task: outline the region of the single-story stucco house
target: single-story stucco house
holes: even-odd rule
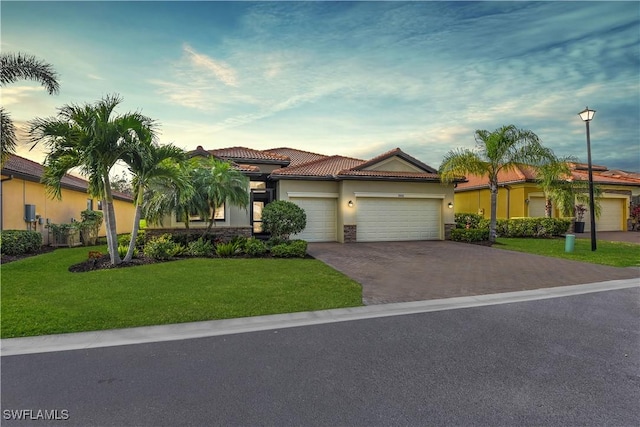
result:
[[[50,223],[59,224],[68,223],[81,219],[80,213],[85,210],[101,210],[100,201],[87,194],[88,182],[78,177],[68,174],[61,179],[61,199],[59,200],[50,196],[41,182],[44,172],[44,166],[38,163],[16,155],[11,155],[2,167],[1,171],[0,198],[0,230],[33,230],[41,233],[45,244],[49,243],[46,225]],[[131,196],[123,193],[114,192],[114,203],[118,233],[126,233],[131,231],[135,210]],[[101,236],[105,236],[105,227],[104,222],[100,231]]]
[[[629,206],[633,197],[640,194],[640,175],[622,171],[613,171],[604,166],[592,165],[594,183],[603,191],[600,200],[601,214],[596,223],[596,231],[626,231],[629,214]],[[524,217],[545,217],[545,198],[541,188],[537,185],[535,169],[523,166],[509,171],[501,171],[498,177],[499,187],[497,205],[497,218],[502,219]],[[489,219],[490,211],[490,192],[487,178],[474,175],[467,175],[467,181],[459,183],[455,190],[455,200],[454,204],[456,213],[478,213]],[[570,163],[571,175],[570,180],[588,182],[588,166],[580,163]],[[553,217],[559,217],[560,213],[553,207]],[[590,231],[590,222],[586,220],[585,231]],[[589,218],[588,210],[584,218]]]
[[[453,201],[455,184],[442,184],[436,170],[397,148],[368,160],[364,160],[336,155],[329,156],[290,148],[279,148],[264,150],[236,147],[205,150],[201,146],[190,152],[190,156],[211,156],[230,161],[250,179],[250,206],[247,210],[230,206],[223,207],[215,214],[217,230],[223,227],[231,229],[238,234],[262,236],[261,213],[264,206],[274,200],[288,200],[303,208],[307,216],[307,226],[301,233],[292,237],[314,242],[357,242],[416,240],[444,240],[454,225]],[[162,227],[173,229],[185,227],[174,217],[166,217]],[[190,228],[206,225],[202,218],[199,223],[190,222]]]

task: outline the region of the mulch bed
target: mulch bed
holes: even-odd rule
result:
[[[31,253],[18,255],[7,255],[3,254],[0,258],[0,264],[6,264],[15,261],[34,256],[39,255],[46,253],[51,252],[57,248],[50,246],[42,246],[39,250]]]
[[[71,272],[85,272],[97,270],[119,268],[133,267],[134,266],[152,264],[171,261],[175,259],[165,260],[158,260],[148,257],[142,257],[134,258],[129,262],[116,265],[112,265],[109,254],[100,256],[99,258],[89,259],[83,262],[70,266],[68,270]]]

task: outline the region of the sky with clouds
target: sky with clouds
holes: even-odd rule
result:
[[[21,81],[2,88],[0,101],[20,127],[34,117],[53,116],[63,104],[93,102],[108,94],[119,93],[124,99],[119,112],[138,110],[160,122],[160,141],[193,150],[198,144],[207,149],[238,146],[260,149],[283,147],[367,159],[397,147],[437,169],[446,151],[461,147],[473,148],[475,129],[493,130],[507,124],[534,131],[557,154],[587,161],[585,125],[576,114],[587,106],[598,111],[590,125],[593,163],[631,171],[640,171],[640,4],[636,2],[111,2],[17,2],[1,1],[1,52],[26,52],[51,63],[60,75],[61,93],[50,96],[36,83]],[[18,153],[39,161],[44,157],[23,145]]]

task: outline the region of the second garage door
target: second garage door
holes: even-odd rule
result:
[[[300,233],[291,237],[295,239],[302,239],[311,242],[333,242],[337,240],[336,209],[336,199],[330,198],[311,198],[290,198],[290,201],[301,207],[305,211],[307,219],[307,224],[305,229]]]
[[[362,242],[388,241],[427,240],[441,240],[441,207],[442,201],[438,199],[426,199],[378,198],[357,198],[357,241]]]
[[[599,201],[601,209],[601,213],[600,217],[596,219],[596,231],[621,231],[622,229],[624,205],[626,199],[618,198],[601,198]],[[588,208],[584,216],[585,226],[585,232],[590,232],[590,214]]]

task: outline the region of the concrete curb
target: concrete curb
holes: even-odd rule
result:
[[[384,304],[368,306],[308,312],[302,312],[221,320],[99,331],[5,339],[0,340],[0,356],[8,356],[106,347],[210,337],[224,335],[348,321],[475,307],[537,300],[636,287],[640,287],[637,279],[625,279],[579,285],[566,286],[514,292],[399,303]]]

